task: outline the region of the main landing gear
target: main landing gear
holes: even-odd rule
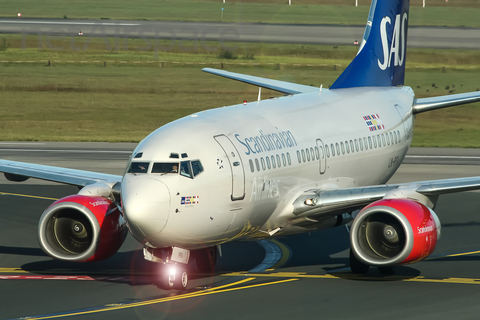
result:
[[[363,263],[363,262],[359,261],[357,257],[356,257],[351,249],[350,248],[349,261],[349,262],[352,273],[361,275],[365,275],[368,271],[370,266]],[[379,273],[383,275],[393,275],[395,272],[395,268],[392,266],[388,266],[384,267],[378,267]]]

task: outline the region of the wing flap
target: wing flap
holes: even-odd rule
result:
[[[433,110],[443,108],[459,105],[471,103],[480,101],[480,92],[468,92],[470,93],[452,94],[454,95],[441,96],[429,98],[421,98],[414,101],[413,109],[413,113],[415,114]]]
[[[407,194],[417,193],[429,197],[434,197],[443,194],[476,190],[480,190],[480,176],[476,177],[460,178],[426,181],[403,183],[404,184],[381,185],[366,187],[337,189],[335,190],[310,189],[304,191],[293,203],[293,220],[309,218],[313,220],[350,212],[360,209],[373,202],[383,198],[395,190],[408,190]]]
[[[234,80],[246,83],[280,92],[286,94],[297,94],[315,91],[319,91],[319,88],[303,85],[287,82],[259,77],[246,75],[238,73],[231,72],[210,68],[203,68],[202,71]]]
[[[43,165],[33,164],[21,162],[5,160],[0,160],[0,172],[20,176],[33,178],[77,186],[81,187],[98,182],[121,182],[122,176],[79,170]]]

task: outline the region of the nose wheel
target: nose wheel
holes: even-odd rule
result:
[[[163,272],[162,287],[169,290],[172,289],[181,290],[185,290],[188,285],[188,274],[185,267],[177,265],[172,265],[166,264]]]

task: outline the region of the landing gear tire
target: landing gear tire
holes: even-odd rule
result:
[[[393,267],[378,267],[378,269],[380,273],[380,274],[385,275],[393,275],[395,272],[395,268]]]
[[[163,269],[163,274],[161,286],[165,289],[168,290],[174,289],[179,290],[185,290],[188,285],[188,274],[185,267],[176,266],[172,266],[166,265],[164,271]]]
[[[173,283],[173,288],[177,290],[184,290],[187,288],[188,282],[188,276],[187,272],[185,268],[179,268],[176,275],[174,285]]]
[[[196,265],[198,269],[201,273],[212,273],[214,272],[217,259],[217,248],[215,247],[210,247],[203,249],[195,250],[195,259]]]
[[[358,260],[351,249],[350,248],[349,261],[349,262],[352,273],[357,274],[362,274],[362,275],[367,273],[369,268],[369,265],[367,265]]]

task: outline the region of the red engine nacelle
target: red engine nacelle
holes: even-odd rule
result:
[[[402,199],[385,199],[374,202],[363,209],[357,216],[353,222],[350,233],[352,251],[359,260],[365,264],[373,266],[390,266],[411,263],[422,260],[427,257],[434,251],[436,244],[440,237],[440,221],[434,212],[423,204],[412,200]]]
[[[124,218],[116,205],[106,198],[77,195],[73,195],[61,199],[55,202],[42,214],[39,224],[39,242],[42,249],[50,256],[57,259],[80,262],[96,261],[108,258],[117,252],[124,241],[128,232]]]

